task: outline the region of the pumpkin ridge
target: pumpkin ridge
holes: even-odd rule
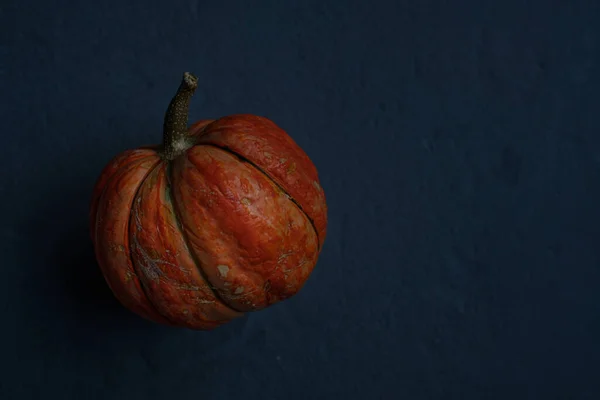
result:
[[[168,162],[166,170],[168,197],[174,212],[174,216],[177,223],[177,227],[182,235],[183,240],[192,260],[200,275],[205,281],[215,297],[215,299],[219,301],[228,308],[239,313],[244,313],[244,312],[233,307],[222,297],[211,283],[202,267],[202,264],[192,249],[188,236],[183,227],[182,219],[180,216],[180,211],[176,201],[175,200],[175,195],[173,191],[172,181],[173,175],[172,162]]]
[[[159,160],[153,167],[149,169],[139,184],[135,191],[131,205],[129,218],[127,224],[127,232],[126,237],[129,242],[129,258],[134,272],[140,283],[140,287],[148,302],[156,312],[159,315],[173,325],[179,325],[166,316],[162,314],[148,293],[146,286],[136,265],[134,261],[133,250],[131,243],[131,220],[132,222],[131,214],[134,208],[134,204],[139,195],[140,191],[146,180],[155,169],[165,161]]]
[[[317,251],[319,252],[321,249],[321,242],[318,231],[315,224],[313,220],[299,203],[297,200],[295,200],[281,184],[262,168],[247,158],[234,151],[227,147],[211,143],[199,143],[195,146],[207,146],[216,148],[228,153],[239,159],[243,162],[248,164],[260,172],[288,197],[288,198],[301,212],[308,220],[315,233],[317,240]]]
[[[131,164],[136,163],[140,163],[147,161],[147,159],[152,157],[155,155],[148,155],[148,156],[137,159],[131,162],[124,163],[117,168],[106,181],[104,184],[104,187],[101,192],[93,202],[100,203],[108,188],[110,184],[116,176],[119,176],[119,173],[124,169],[131,166]],[[95,211],[94,222],[94,236],[97,237],[98,225],[98,221],[97,219],[100,209],[96,207]],[[149,172],[150,172],[156,167],[152,167]],[[94,243],[94,248],[96,247],[96,243]],[[137,192],[138,188],[136,191],[137,196]]]
[[[93,224],[94,234],[91,240],[95,241],[95,237],[97,236],[97,228],[98,230],[97,218],[99,211],[98,205],[100,201],[105,194],[109,185],[112,181],[121,171],[132,163],[137,162],[145,161],[149,158],[155,156],[155,154],[150,154],[140,158],[133,161],[125,162],[116,169],[115,169],[104,183],[101,192],[91,199],[90,206],[93,211]],[[111,162],[115,161],[118,158],[114,156]],[[98,185],[101,181],[99,179],[94,186]],[[90,221],[91,219],[91,213],[90,215]],[[94,245],[95,248],[95,242]]]
[[[157,318],[164,323],[168,323],[156,309],[144,292],[139,278],[135,272],[131,258],[127,258],[131,263],[131,269],[132,277],[139,283],[139,295],[145,297],[145,299],[136,300],[134,295],[131,299],[131,303],[127,307],[130,311],[137,312],[148,320],[155,321]],[[149,161],[149,159],[154,157],[154,154],[130,161],[128,160],[112,172],[107,179],[104,187],[97,201],[101,204],[108,192],[112,183],[119,178],[122,178],[122,174],[134,169]],[[95,234],[93,240],[96,253],[98,244],[97,240],[99,228],[98,216],[102,208],[98,207],[95,212],[94,230]],[[105,279],[112,291],[109,276],[103,268],[103,262],[100,266]],[[143,310],[134,310],[141,301]],[[113,292],[119,301],[122,301],[120,295],[113,290]],[[157,158],[154,163],[161,162]],[[125,239],[127,240],[127,235]],[[153,169],[154,167],[149,168]]]

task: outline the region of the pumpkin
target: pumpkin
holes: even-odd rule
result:
[[[306,154],[287,133],[267,118],[244,114],[227,116],[214,120],[202,120],[188,126],[189,103],[197,86],[197,77],[186,73],[166,112],[162,144],[127,150],[113,158],[102,171],[95,185],[90,210],[90,229],[98,264],[110,289],[123,306],[146,319],[162,324],[201,330],[213,329],[249,312],[260,310],[293,296],[302,288],[315,266],[326,236],[327,206],[315,166]]]

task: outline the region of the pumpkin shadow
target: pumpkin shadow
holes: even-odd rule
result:
[[[81,205],[70,211],[65,208],[62,212],[57,210],[57,204],[68,204],[71,199],[88,199],[84,192],[78,188],[70,192],[63,190],[61,195],[54,201],[54,210],[67,217],[62,228],[56,231],[56,236],[52,241],[54,245],[51,254],[50,265],[56,274],[56,294],[61,298],[62,316],[66,325],[71,327],[71,343],[77,350],[88,348],[90,343],[104,342],[103,347],[115,347],[110,343],[105,342],[108,337],[146,336],[155,334],[162,326],[146,320],[125,308],[115,297],[106,282],[96,260],[93,244],[90,236],[87,215]]]
[[[71,343],[74,348],[95,355],[102,350],[110,353],[126,351],[126,343],[135,340],[148,343],[165,340],[166,336],[179,337],[194,334],[192,330],[161,325],[147,320],[128,310],[116,299],[105,280],[96,259],[86,214],[78,213],[71,216],[70,224],[64,227],[61,234],[53,240],[54,246],[51,264],[55,268],[60,283],[56,289],[63,300],[62,305],[66,319],[65,324],[74,328],[69,334]],[[205,332],[206,347],[204,351],[209,354],[216,348],[227,347],[246,330],[247,316],[243,316],[211,332]],[[65,198],[86,198],[81,189],[71,193]],[[64,204],[62,194],[55,203],[55,211],[57,204]],[[71,215],[66,210],[60,215]]]
[[[220,351],[238,352],[247,328],[247,319],[242,317],[210,332],[203,332],[161,325],[147,320],[126,309],[115,297],[105,280],[96,259],[89,230],[88,211],[94,184],[101,169],[108,160],[106,155],[95,153],[92,148],[79,151],[79,161],[60,154],[56,156],[57,164],[64,169],[74,162],[81,166],[79,173],[70,175],[71,179],[65,179],[55,172],[61,168],[39,168],[36,176],[40,181],[54,184],[34,186],[29,198],[34,199],[29,220],[26,228],[29,242],[39,244],[39,252],[23,255],[30,266],[37,269],[36,279],[32,280],[32,294],[26,306],[33,325],[44,328],[40,335],[45,343],[57,343],[57,353],[65,353],[65,358],[71,360],[74,356],[78,361],[78,368],[94,370],[98,363],[108,366],[118,365],[125,356],[138,357],[140,351],[146,352],[145,356],[151,365],[161,359],[170,359],[179,353],[172,348],[179,346],[192,347],[206,358]],[[124,126],[130,126],[131,130],[137,129],[133,123],[128,124],[124,121]]]
[[[96,261],[94,250],[87,224],[79,223],[68,230],[59,240],[55,250],[55,264],[60,266],[58,271],[62,276],[62,289],[67,301],[66,305],[76,319],[78,329],[84,330],[88,333],[110,330],[147,329],[149,323],[131,312],[119,303],[108,286]]]

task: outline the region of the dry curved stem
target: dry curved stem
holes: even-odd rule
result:
[[[188,135],[188,117],[190,100],[198,86],[198,78],[188,72],[184,72],[181,84],[169,105],[164,119],[163,132],[162,157],[167,160],[173,160],[182,154],[193,145]]]

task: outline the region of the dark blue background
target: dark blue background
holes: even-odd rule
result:
[[[2,136],[1,177],[2,235],[0,395],[3,399],[56,398],[69,399],[319,399],[600,399],[600,130],[600,2],[596,1],[245,1],[190,1],[2,1]],[[267,116],[289,132],[317,165],[330,208],[328,239],[314,274],[297,297],[212,332],[175,330],[148,323],[122,309],[107,289],[95,263],[87,228],[87,213],[91,189],[100,170],[112,156],[128,148],[160,141],[164,110],[186,70],[200,76],[200,87],[192,103],[192,120],[245,112]]]

